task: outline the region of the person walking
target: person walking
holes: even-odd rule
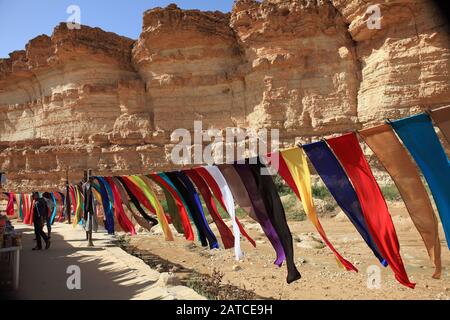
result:
[[[43,230],[43,226],[48,220],[48,209],[45,199],[41,198],[38,192],[33,192],[34,207],[33,208],[33,221],[36,240],[36,246],[32,250],[42,250],[42,244],[41,237],[45,242],[45,249],[50,249],[50,241],[48,237]]]
[[[55,206],[54,205],[51,194],[48,192],[44,192],[42,196],[45,201],[46,201],[47,207],[47,214],[46,219],[47,233],[49,240],[51,237],[51,216]]]

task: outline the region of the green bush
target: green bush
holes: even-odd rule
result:
[[[277,174],[273,176],[273,178],[277,191],[279,194],[281,196],[293,193],[289,186],[287,185],[279,174]]]
[[[282,196],[281,200],[282,200],[283,207],[284,207],[287,220],[294,221],[302,221],[306,219],[306,215],[297,196],[293,193],[290,193],[292,194]]]
[[[240,207],[236,207],[236,216],[238,219],[242,219],[243,218],[248,217],[248,213],[243,209]]]
[[[325,186],[321,185],[312,185],[312,193],[314,198],[317,198],[323,200],[329,198],[333,197],[332,196],[328,189]]]
[[[401,197],[399,192],[395,184],[391,184],[389,185],[385,185],[380,187],[385,199],[389,201],[396,201],[401,200]]]
[[[302,221],[306,220],[306,213],[302,210],[286,210],[286,219],[289,221]]]
[[[335,202],[327,202],[325,206],[326,213],[327,212],[332,212],[336,209],[337,205]]]

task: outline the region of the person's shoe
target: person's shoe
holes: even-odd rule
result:
[[[51,243],[49,239],[46,243],[45,249],[47,250],[48,248],[49,250]]]
[[[43,249],[40,247],[35,247],[31,249],[34,251]]]

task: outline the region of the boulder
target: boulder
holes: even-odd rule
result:
[[[349,220],[346,214],[345,214],[341,209],[338,214],[333,218],[334,220],[340,222],[349,221]]]
[[[304,240],[306,241],[299,242],[296,246],[300,248],[313,249],[321,249],[325,247],[325,243],[314,240]]]
[[[175,286],[180,285],[181,281],[180,280],[175,274],[166,272],[162,272],[164,273],[161,273],[159,278],[157,282],[156,283],[157,286],[162,287]]]

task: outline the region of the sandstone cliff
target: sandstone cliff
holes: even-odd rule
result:
[[[11,53],[9,59],[0,59],[0,170],[8,172],[9,182],[7,189],[20,191],[62,187],[67,169],[72,180],[81,178],[83,169],[91,168],[98,174],[142,173],[172,167],[168,157],[171,148],[170,135],[175,128],[192,129],[194,120],[203,120],[203,128],[224,129],[231,126],[279,128],[284,146],[292,145],[296,140],[310,141],[324,135],[343,132],[381,121],[387,117],[397,118],[426,107],[438,106],[450,103],[450,39],[446,29],[448,25],[428,0],[373,1],[381,8],[381,29],[367,29],[367,4],[362,0],[268,0],[261,2],[250,0],[237,0],[230,14],[180,9],[173,5],[144,12],[142,33],[136,41],[84,25],[80,30],[68,30],[64,23],[57,26],[51,36],[42,35],[30,41],[24,50]]]

